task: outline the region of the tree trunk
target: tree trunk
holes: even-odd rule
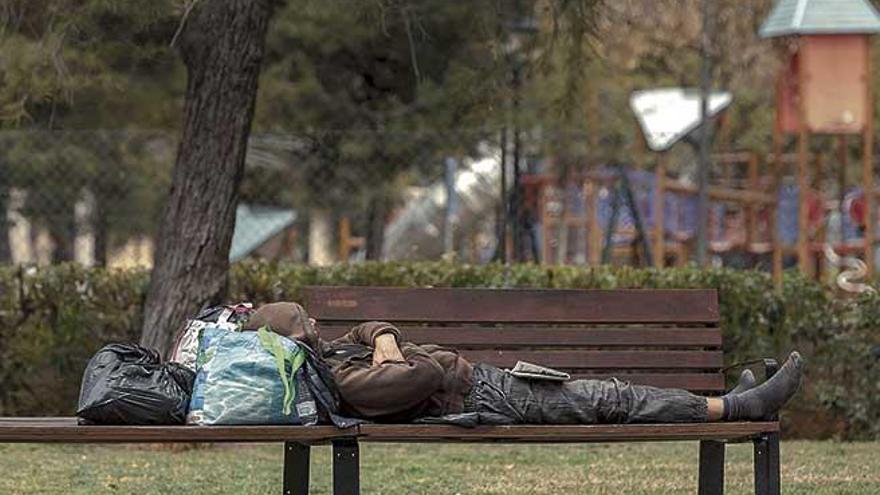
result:
[[[10,237],[11,226],[8,218],[9,212],[11,172],[5,158],[4,153],[0,153],[0,264],[12,263],[12,253]],[[3,139],[0,143],[4,149],[8,148],[8,144]]]
[[[53,214],[49,224],[49,234],[52,241],[52,253],[51,260],[53,264],[75,261],[76,219],[74,206],[62,204],[58,212]]]
[[[384,193],[380,191],[373,195],[369,201],[367,220],[368,224],[367,229],[365,256],[366,260],[381,260],[384,242],[385,222],[387,214],[387,205],[388,201]]]
[[[309,223],[308,250],[308,263],[312,265],[323,266],[329,265],[333,263],[333,253],[335,252],[332,246],[333,236],[332,214],[328,209],[320,208],[314,208],[310,210]]]
[[[10,223],[8,219],[9,190],[8,186],[4,183],[6,171],[2,169],[2,165],[0,165],[0,264],[12,263],[12,256],[10,240]]]
[[[202,0],[191,13],[177,42],[188,73],[182,136],[172,177],[172,185],[159,230],[152,274],[146,301],[141,344],[167,354],[172,344],[174,335],[188,316],[207,304],[219,303],[224,298],[228,283],[229,254],[238,198],[238,185],[243,174],[246,149],[252,121],[259,73],[264,53],[266,31],[273,7],[273,0]]]
[[[92,227],[93,227],[94,250],[93,257],[94,266],[102,267],[106,267],[107,263],[108,245],[108,223],[106,218],[107,210],[107,201],[106,192],[100,186],[96,188],[94,206]]]

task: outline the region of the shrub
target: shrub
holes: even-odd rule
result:
[[[837,298],[821,284],[792,272],[785,275],[783,290],[775,291],[769,276],[761,272],[720,269],[702,270],[692,267],[657,270],[626,267],[543,266],[528,264],[510,266],[456,264],[441,262],[348,264],[321,268],[288,263],[240,262],[231,268],[229,300],[248,300],[257,303],[299,299],[301,289],[308,285],[353,285],[462,287],[631,288],[716,288],[719,292],[725,341],[725,360],[729,364],[764,356],[784,357],[790,349],[799,348],[809,360],[806,392],[785,417],[792,420],[785,426],[790,433],[809,437],[880,438],[880,353],[875,332],[880,324],[880,297],[870,295],[847,299]],[[148,273],[142,270],[122,271],[83,268],[73,264],[40,268],[0,267],[0,415],[47,415],[72,414],[84,365],[95,351],[108,342],[137,340]]]

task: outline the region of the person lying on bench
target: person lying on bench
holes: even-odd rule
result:
[[[427,417],[447,417],[464,414],[477,417],[480,423],[505,424],[679,423],[685,422],[766,420],[773,416],[796,392],[802,379],[804,362],[798,352],[793,352],[775,375],[758,386],[750,371],[744,372],[736,388],[722,397],[701,397],[685,390],[636,385],[616,379],[559,381],[524,379],[487,364],[470,363],[453,350],[435,345],[417,345],[405,340],[400,330],[386,322],[367,322],[354,327],[344,336],[329,343],[321,339],[315,326],[302,307],[295,303],[275,303],[261,306],[246,323],[245,330],[267,326],[282,334],[306,342],[321,354],[332,370],[338,386],[344,414],[377,422],[408,422]]]

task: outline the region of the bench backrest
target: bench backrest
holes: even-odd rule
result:
[[[520,359],[570,372],[575,378],[603,378],[613,376],[640,384],[680,388],[703,393],[716,393],[723,390],[724,382],[717,294],[715,290],[564,290],[348,287],[310,287],[305,290],[304,305],[310,315],[318,320],[323,339],[337,338],[357,323],[372,320],[388,321],[400,327],[411,342],[434,343],[458,349],[469,360],[510,368]]]

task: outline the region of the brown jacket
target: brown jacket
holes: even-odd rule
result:
[[[343,403],[343,413],[379,422],[406,422],[421,417],[442,415],[462,412],[464,398],[471,389],[472,366],[455,351],[434,345],[417,345],[406,341],[401,331],[389,323],[379,322],[367,322],[353,328],[348,334],[322,346],[323,355],[333,371]],[[385,333],[390,333],[396,336],[398,344],[406,362],[387,362],[377,366],[372,365],[374,338]]]
[[[304,310],[297,303],[274,303],[262,306],[254,313],[246,324],[244,329],[256,329],[265,325],[282,334],[302,340],[319,350],[333,372],[342,400],[343,414],[379,422],[407,422],[420,417],[442,415],[463,412],[463,399],[472,387],[472,365],[455,351],[434,345],[417,345],[406,341],[405,335],[393,325],[383,322],[367,322],[354,327],[345,335],[331,342],[323,341],[309,323]],[[377,366],[372,365],[374,338],[386,333],[394,334],[406,362],[387,362]]]

